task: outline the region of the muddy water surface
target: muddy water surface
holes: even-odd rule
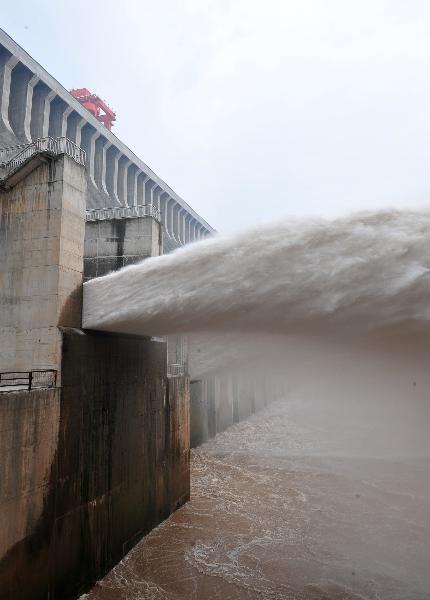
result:
[[[319,413],[313,405],[307,414],[302,404],[289,401],[275,403],[265,411],[217,436],[214,440],[192,452],[192,499],[135,547],[128,556],[85,596],[86,600],[242,599],[353,600],[428,600],[430,595],[430,461],[427,457],[378,455],[366,435],[367,425],[350,427],[309,417]]]

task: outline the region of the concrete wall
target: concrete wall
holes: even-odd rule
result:
[[[166,379],[166,344],[129,336],[114,336],[65,330],[63,334],[63,388],[57,389],[0,394],[0,412],[2,460],[0,482],[0,600],[64,600],[75,598],[105,573],[147,532],[189,498],[189,388],[185,378]]]
[[[129,264],[133,264],[151,256],[159,256],[162,252],[161,225],[151,217],[138,217],[140,218],[120,219],[90,222],[86,222],[85,237],[85,252],[84,269],[85,279],[89,279],[106,274]]]
[[[83,266],[83,246],[85,227],[85,201],[86,181],[83,168],[66,155],[54,160],[46,160],[8,191],[0,191],[0,308],[0,371],[43,369],[59,369],[60,357],[60,335],[56,325],[81,326],[81,289]]]

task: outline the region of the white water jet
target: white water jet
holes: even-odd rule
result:
[[[393,326],[411,329],[414,322],[421,329],[430,322],[430,213],[392,210],[372,213],[362,213],[335,220],[290,220],[228,236],[216,238],[192,244],[171,254],[149,259],[84,284],[83,328],[147,335],[202,331],[263,331],[269,333],[315,334],[321,330],[344,337],[356,336]]]

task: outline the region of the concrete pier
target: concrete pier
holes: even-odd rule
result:
[[[83,273],[83,247],[85,228],[86,179],[83,166],[64,153],[55,160],[45,158],[36,169],[21,178],[12,188],[0,192],[0,251],[3,258],[0,265],[1,295],[0,328],[0,371],[30,371],[34,369],[54,369],[60,372],[60,339],[59,326],[79,327],[81,323],[81,289]],[[34,156],[33,161],[39,161],[39,156]]]

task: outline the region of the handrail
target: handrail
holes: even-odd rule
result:
[[[25,162],[35,154],[46,153],[53,155],[58,155],[65,154],[71,157],[77,164],[85,165],[86,159],[86,152],[66,137],[61,137],[53,138],[48,136],[44,138],[40,138],[29,144],[23,146],[21,145],[14,148],[3,148],[4,156],[9,156],[15,149],[19,152],[6,162],[1,162],[0,166],[9,173]]]
[[[179,377],[184,376],[185,372],[185,368],[184,364],[169,364],[167,367],[167,376],[170,377]]]
[[[28,144],[21,144],[14,146],[10,147],[0,148],[0,166],[4,166],[7,162],[22,150],[28,146]]]
[[[91,222],[95,221],[110,220],[128,218],[151,217],[159,221],[160,219],[160,211],[155,205],[137,205],[135,206],[107,207],[88,210],[86,212],[86,221]]]

